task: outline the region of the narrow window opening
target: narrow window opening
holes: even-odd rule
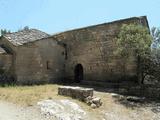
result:
[[[68,58],[67,49],[67,44],[64,44],[65,52],[64,51],[65,56],[65,60],[69,59]]]
[[[65,55],[65,52],[63,50],[62,55]]]
[[[67,60],[68,56],[67,55],[67,51],[65,51],[65,60]]]
[[[49,64],[51,63],[48,61],[46,62],[47,68],[48,71],[50,68]]]

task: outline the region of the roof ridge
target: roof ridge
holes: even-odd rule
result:
[[[45,32],[42,31],[35,28],[31,28],[27,29],[24,29],[13,32],[7,33],[3,35],[13,34],[25,31],[29,31],[34,30],[39,31],[45,33]],[[46,33],[46,34],[47,34],[48,33]]]
[[[137,17],[139,16],[133,16],[135,17],[124,18],[116,20],[111,21],[98,24],[95,24],[87,26],[81,27],[74,29],[75,28],[68,30],[59,32],[51,34],[51,36],[59,35],[59,34],[68,32],[73,31],[79,30],[86,29],[93,27],[99,26],[102,25],[106,25],[115,23],[123,21],[125,21],[133,19],[138,19],[147,18],[147,16],[141,16]]]

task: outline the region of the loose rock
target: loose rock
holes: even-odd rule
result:
[[[97,97],[92,97],[90,96],[86,98],[85,101],[85,102],[93,108],[94,108],[95,108],[95,107],[93,107],[93,104],[97,106],[96,107],[97,108],[101,106],[102,105],[101,98]]]
[[[92,103],[91,106],[93,109],[97,108],[96,104]]]
[[[58,88],[58,94],[61,95],[69,96],[73,98],[79,99],[79,100],[83,101],[90,106],[95,109],[96,108],[100,107],[102,104],[101,99],[98,97],[93,97],[93,88],[88,88],[76,87],[66,86],[62,86]]]

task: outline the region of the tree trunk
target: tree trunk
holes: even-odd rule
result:
[[[139,55],[138,57],[137,60],[138,58],[137,63],[137,72],[138,82],[139,84],[143,84],[144,83],[143,70],[142,72],[141,59]]]

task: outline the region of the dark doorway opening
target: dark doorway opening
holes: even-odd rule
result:
[[[81,64],[77,64],[75,67],[74,73],[75,75],[75,81],[76,83],[80,83],[83,79],[83,66]]]

